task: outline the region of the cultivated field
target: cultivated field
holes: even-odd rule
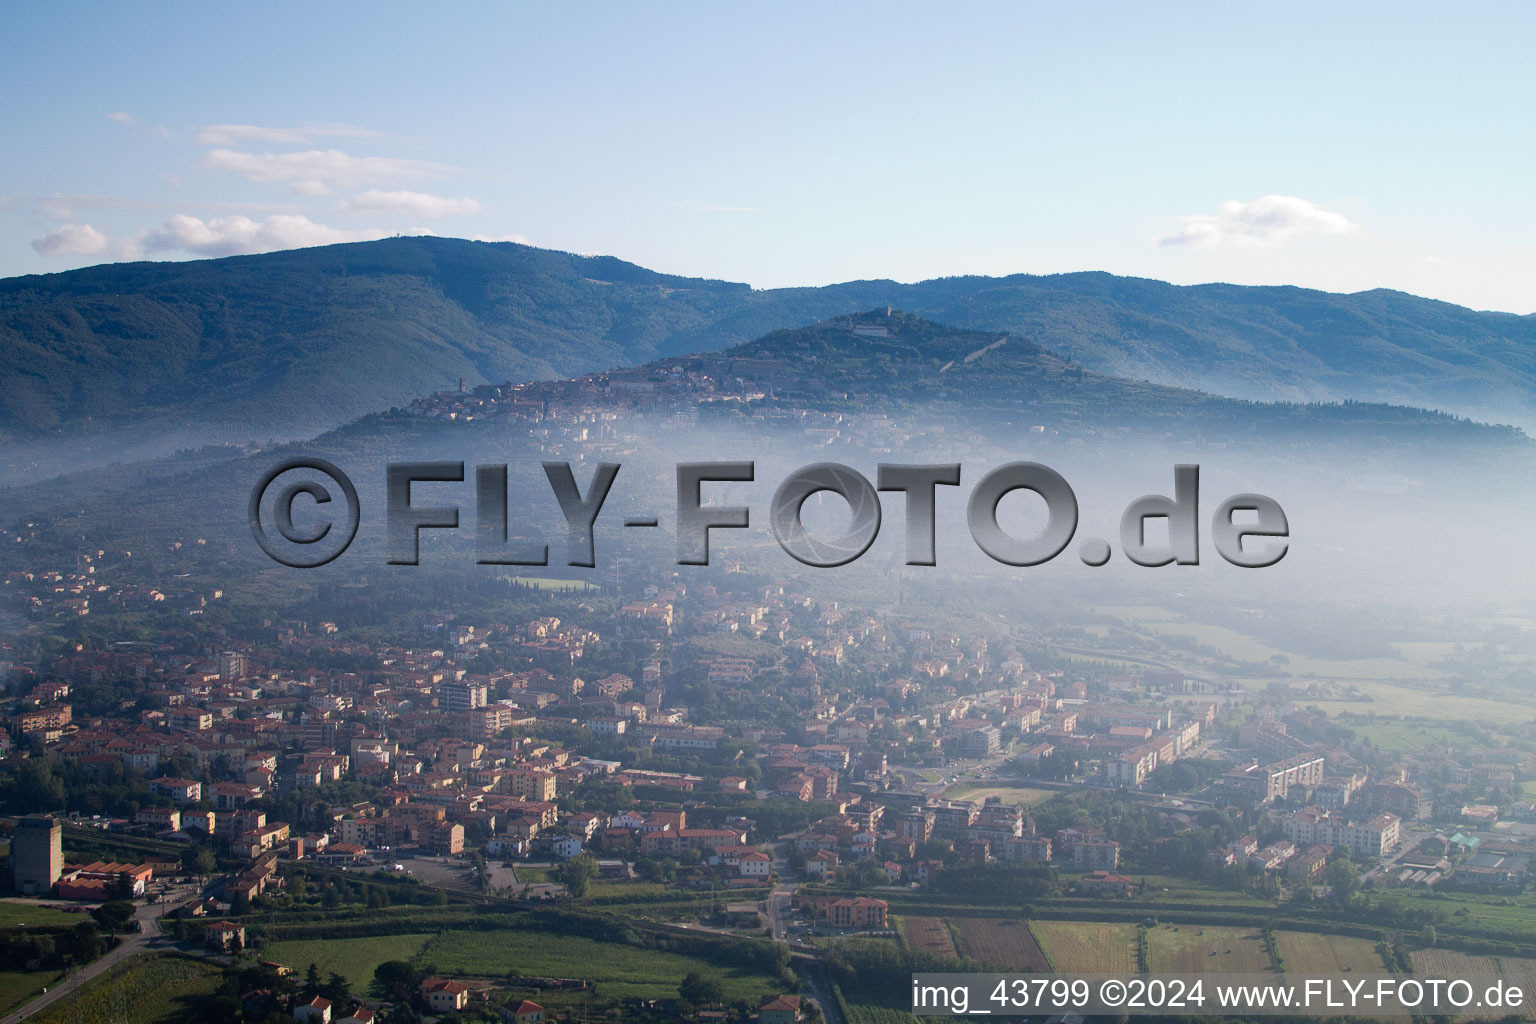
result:
[[[986,918],[957,918],[954,923],[960,934],[960,952],[962,956],[995,966],[1023,972],[1048,972],[1051,968],[1027,921],[1014,919]]]
[[[494,978],[515,974],[546,977],[586,978],[594,982],[597,996],[603,1000],[673,998],[682,979],[690,970],[719,981],[729,1001],[744,1000],[756,1005],[760,996],[779,990],[772,977],[748,968],[727,968],[686,956],[572,936],[520,930],[490,932],[447,931],[430,940],[421,954],[421,962],[433,964],[441,971]]]
[[[1415,975],[1420,978],[1438,978],[1464,980],[1472,985],[1475,994],[1479,996],[1490,986],[1499,981],[1519,986],[1528,994],[1533,990],[1529,986],[1536,981],[1536,961],[1510,957],[1475,956],[1450,950],[1429,949],[1412,952],[1411,957]],[[1471,1020],[1505,1016],[1504,1011],[1483,1015],[1472,1013],[1462,1015],[1456,1020]],[[1523,1016],[1529,1020],[1536,1011],[1527,998],[1527,1004],[1523,1009]]]
[[[1032,925],[1034,936],[1057,971],[1064,973],[1112,974],[1123,975],[1137,972],[1136,925],[1120,923],[1046,921],[1037,920]]]
[[[918,1020],[913,1014],[891,1008],[861,1004],[848,1004],[848,1024],[917,1024]]]
[[[135,955],[105,975],[90,982],[77,997],[72,994],[54,1003],[30,1020],[37,1024],[74,1024],[79,1021],[121,1022],[125,1024],[177,1024],[196,1019],[196,1001],[217,991],[221,974],[216,966],[176,954]]]
[[[1369,976],[1385,974],[1387,970],[1372,940],[1358,937],[1284,931],[1276,931],[1276,944],[1287,974],[1296,977],[1332,975],[1344,973],[1359,973]]]
[[[1165,924],[1148,930],[1148,952],[1149,968],[1152,973],[1258,973],[1273,970],[1260,928],[1242,928],[1211,926]]]
[[[346,977],[355,992],[366,992],[373,979],[375,967],[388,960],[411,961],[420,953],[433,933],[417,933],[345,939],[278,941],[269,944],[261,958],[288,966],[300,977],[304,976],[310,963],[315,963],[322,977],[333,971]]]
[[[1458,979],[1470,982],[1479,990],[1506,976],[1498,958],[1489,956],[1477,956],[1450,950],[1427,949],[1412,952],[1411,959],[1416,976],[1423,978],[1437,978]],[[1507,958],[1513,961],[1518,962],[1518,958]]]
[[[1536,1004],[1533,1004],[1532,993],[1536,993],[1536,960],[1514,957],[1497,957],[1497,962],[1505,983],[1519,986],[1526,995],[1525,1017],[1530,1018],[1536,1015]]]
[[[956,958],[958,954],[950,932],[943,919],[933,917],[915,916],[906,916],[900,919],[899,931],[903,940],[910,949],[947,957]]]

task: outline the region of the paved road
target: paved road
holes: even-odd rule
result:
[[[134,914],[144,930],[125,934],[116,948],[86,966],[75,971],[48,991],[0,1020],[0,1024],[12,1024],[30,1018],[59,999],[72,994],[83,985],[100,976],[125,959],[162,943],[163,937],[159,927],[159,916],[175,904],[162,903],[154,905],[140,905]]]
[[[820,1007],[825,1024],[846,1024],[840,1009],[830,990],[829,986],[818,977],[819,972],[812,970],[805,973],[805,994]]]
[[[769,896],[766,908],[769,925],[774,939],[780,941],[788,941],[787,928],[790,906],[796,887],[794,883],[780,883],[774,887]]]

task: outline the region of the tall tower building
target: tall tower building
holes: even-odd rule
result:
[[[487,685],[464,681],[445,683],[438,691],[439,705],[443,710],[452,712],[469,711],[488,706],[488,689]]]
[[[17,892],[26,895],[44,895],[50,892],[62,874],[62,828],[57,819],[47,815],[29,815],[19,819],[12,834],[11,851],[14,887]]]
[[[246,672],[246,661],[244,655],[237,651],[224,651],[219,656],[218,662],[221,679],[226,683],[238,681],[243,678]]]

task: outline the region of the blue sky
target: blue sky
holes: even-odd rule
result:
[[[1530,60],[1536,5],[988,5],[432,5],[8,5],[0,16],[0,275],[46,272],[118,259],[182,259],[421,231],[611,254],[660,270],[775,286],[868,278],[1102,270],[1176,282],[1287,283],[1343,291],[1387,286],[1485,309],[1536,312],[1536,61]]]

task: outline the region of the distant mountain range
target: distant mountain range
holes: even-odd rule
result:
[[[1086,435],[1129,425],[1158,427],[1211,441],[1304,437],[1359,442],[1364,432],[1394,446],[1491,443],[1529,450],[1532,442],[1519,432],[1409,405],[1349,401],[1342,403],[1257,402],[1091,371],[1015,334],[959,328],[888,308],[826,319],[806,328],[782,329],[721,352],[658,361],[623,375],[665,380],[670,366],[679,365],[765,389],[759,405],[787,410],[812,409],[885,413],[897,421],[909,417],[919,422],[937,415],[1019,428],[1039,424],[1055,432]]]
[[[585,257],[511,244],[414,237],[196,262],[117,264],[0,282],[0,438],[19,442],[58,433],[101,436],[101,428],[213,436],[304,436],[456,384],[566,376],[687,353],[722,350],[779,329],[888,304],[954,326],[1009,333],[1098,373],[1255,399],[1356,399],[1440,408],[1491,421],[1536,425],[1536,317],[1482,313],[1387,290],[1341,295],[1288,287],[1177,286],[1102,274],[947,278],[906,285],[880,280],[756,292],[745,285],[659,274],[611,257]]]

